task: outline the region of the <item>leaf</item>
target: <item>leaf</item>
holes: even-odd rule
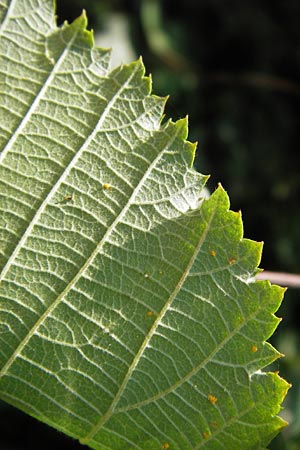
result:
[[[220,186],[207,201],[201,195],[206,179],[192,168],[195,146],[187,141],[187,120],[161,122],[165,100],[151,95],[151,80],[145,76],[141,60],[109,72],[109,52],[94,47],[92,33],[86,30],[87,23],[85,13],[72,24],[57,29],[50,0],[7,0],[1,3],[1,112],[0,201],[1,313],[0,317],[1,355],[0,398],[95,449],[178,449],[254,449],[265,447],[286,423],[277,414],[288,386],[277,374],[260,371],[281,355],[267,341],[279,323],[274,314],[280,304],[284,289],[254,279],[260,259],[261,244],[244,239],[240,214],[229,211],[228,197]]]

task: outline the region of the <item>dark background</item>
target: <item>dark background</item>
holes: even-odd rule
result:
[[[261,266],[267,270],[300,273],[300,154],[299,150],[300,82],[300,0],[272,1],[260,0],[186,0],[182,2],[151,0],[85,0],[57,0],[58,23],[74,20],[85,7],[89,18],[89,27],[103,31],[111,13],[122,13],[128,22],[130,42],[137,56],[142,54],[147,74],[153,74],[153,93],[164,96],[170,95],[166,110],[167,116],[175,119],[189,115],[190,129],[190,140],[199,142],[195,165],[201,173],[212,174],[207,186],[212,192],[220,181],[229,194],[233,210],[242,210],[246,237],[265,242]],[[293,384],[285,403],[284,417],[289,420],[290,426],[269,446],[270,450],[300,450],[300,333],[299,328],[300,290],[289,289],[279,313],[283,320],[271,341],[286,357],[275,364],[273,368]],[[5,404],[0,403],[0,448],[4,450],[59,449],[84,449],[81,445]]]

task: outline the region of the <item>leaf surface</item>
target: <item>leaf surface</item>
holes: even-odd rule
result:
[[[260,259],[261,244],[244,239],[240,214],[229,211],[228,197],[220,186],[207,201],[201,195],[206,179],[192,168],[195,146],[187,141],[187,120],[161,122],[165,100],[151,94],[151,80],[145,76],[141,60],[109,71],[109,52],[94,47],[84,14],[72,24],[57,29],[51,0],[5,0],[0,7],[1,90],[0,153],[0,386],[1,398],[95,449],[168,449],[172,450],[207,449],[253,449],[265,447],[285,424],[277,415],[288,385],[277,374],[261,372],[263,368],[280,356],[266,341],[279,323],[274,313],[280,305],[283,289],[254,279]]]

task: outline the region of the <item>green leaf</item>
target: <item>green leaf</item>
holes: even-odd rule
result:
[[[187,142],[187,120],[162,122],[165,100],[151,95],[151,80],[145,76],[141,60],[109,72],[109,52],[94,47],[92,33],[87,30],[85,13],[72,24],[57,29],[51,0],[5,0],[0,5],[1,92],[0,217],[0,312],[0,390],[2,399],[95,449],[168,449],[172,450],[205,449],[254,449],[265,447],[286,423],[277,416],[288,385],[278,374],[262,372],[263,368],[281,355],[266,342],[279,323],[274,314],[280,304],[284,290],[265,281],[255,282],[261,251],[261,244],[244,239],[240,214],[229,211],[228,197],[220,186],[208,200],[204,200],[201,192],[207,179],[192,169],[195,145]]]

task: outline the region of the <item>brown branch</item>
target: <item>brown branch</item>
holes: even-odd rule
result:
[[[300,275],[296,274],[283,273],[279,272],[267,271],[263,271],[256,276],[256,279],[261,280],[268,280],[272,283],[278,284],[287,287],[291,287],[300,288]]]
[[[300,83],[299,83],[279,77],[275,75],[253,72],[235,73],[225,72],[219,71],[221,72],[205,73],[204,71],[204,80],[208,82],[237,85],[245,85],[272,90],[275,91],[299,95],[300,93]]]

